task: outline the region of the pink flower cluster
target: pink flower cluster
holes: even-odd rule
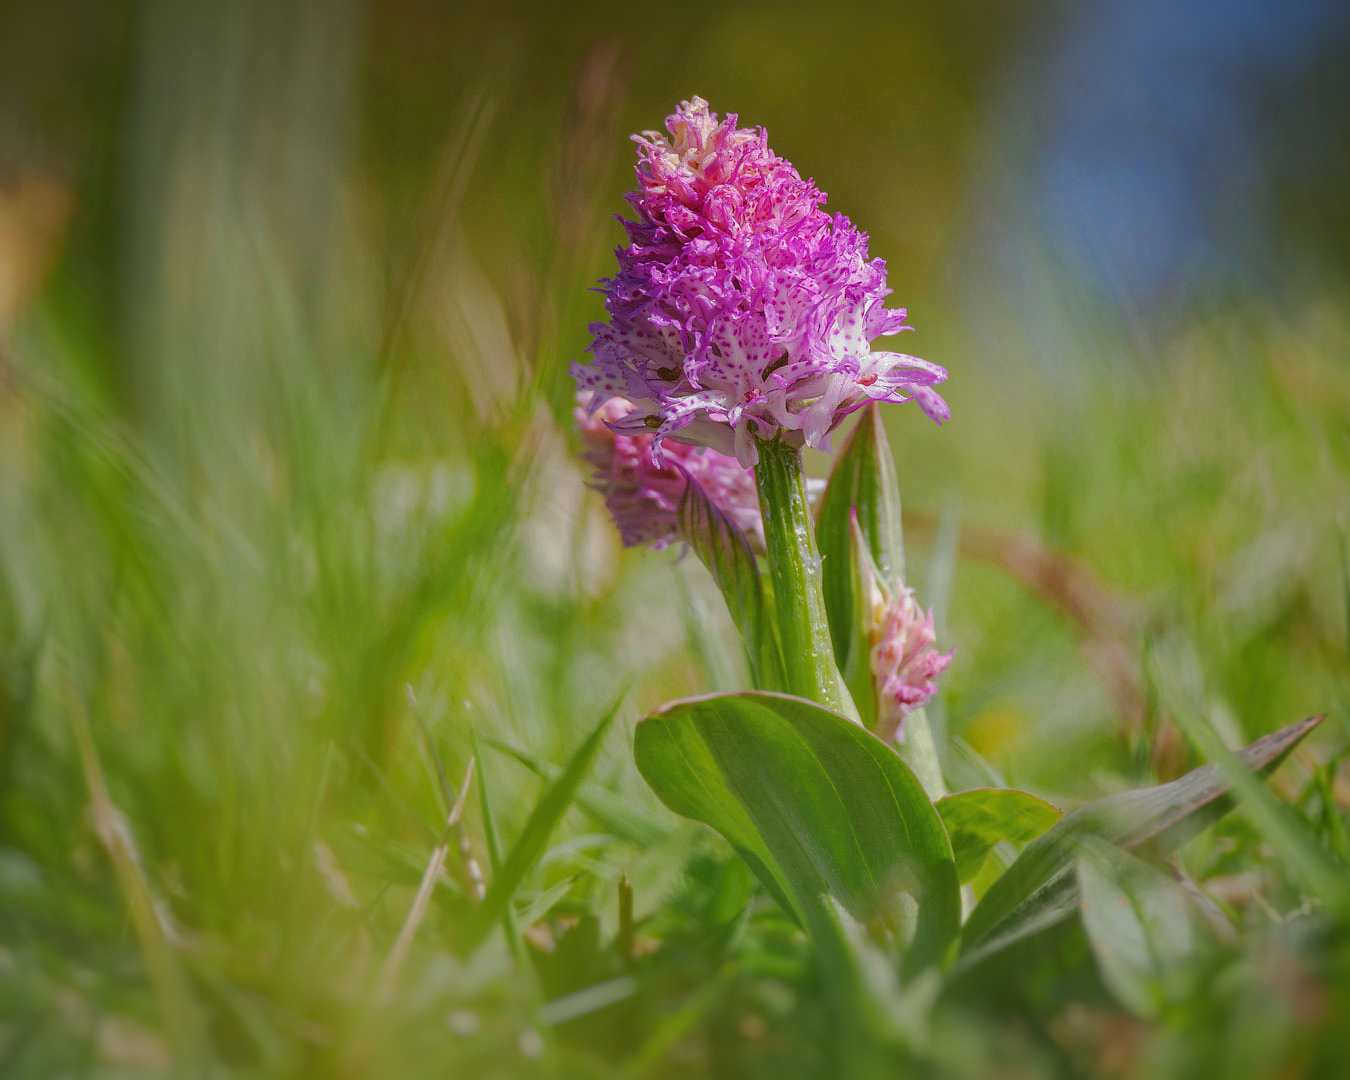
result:
[[[583,444],[582,457],[595,468],[590,486],[600,492],[626,546],[649,545],[660,550],[679,536],[678,509],[689,482],[697,483],[712,502],[737,525],[758,552],[764,549],[763,530],[753,472],[739,466],[736,460],[714,450],[673,443],[659,462],[653,457],[654,439],[650,434],[630,436],[613,431],[613,425],[631,409],[631,402],[614,396],[593,410],[583,394],[575,413]]]
[[[618,250],[619,273],[604,283],[609,322],[593,324],[593,363],[572,367],[579,390],[592,391],[592,409],[621,398],[632,405],[612,426],[625,435],[653,435],[652,453],[659,462],[667,438],[732,454],[747,468],[758,460],[754,439],[781,435],[799,445],[819,446],[846,415],[871,401],[916,401],[938,423],[948,416],[947,405],[932,387],[947,377],[942,367],[905,354],[871,349],[873,340],[906,330],[904,309],[886,309],[886,269],[881,259],[869,259],[867,237],[842,215],[824,212],[825,194],[769,149],[763,129],[737,129],[734,113],[721,122],[702,99],[693,98],[666,120],[670,137],[650,131],[634,138],[639,143],[638,188],[628,196],[638,220],[624,222],[630,244]]]
[[[938,678],[952,660],[952,651],[942,655],[935,650],[935,635],[932,612],[924,613],[915,600],[913,590],[901,586],[898,592],[888,600],[876,595],[870,664],[877,695],[876,733],[885,741],[903,740],[903,721],[908,714],[927,703],[936,694]]]

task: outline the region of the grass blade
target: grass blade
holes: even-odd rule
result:
[[[587,782],[580,785],[575,792],[575,804],[601,828],[618,838],[642,847],[646,847],[659,843],[670,835],[670,827],[655,815],[610,792],[596,784]],[[511,758],[547,782],[553,783],[562,776],[563,768],[528,752],[493,739],[485,739],[488,745]]]
[[[176,1066],[185,1077],[205,1076],[207,1071],[202,1060],[203,1036],[197,1004],[172,942],[168,914],[156,900],[145,877],[140,854],[127,821],[110,796],[83,704],[73,692],[67,694],[71,726],[89,794],[95,830],[113,865],[114,871],[127,901],[132,926],[141,949],[152,989],[170,1037]]]
[[[589,769],[620,706],[617,700],[574,754],[560,777],[547,788],[531,813],[521,834],[503,861],[494,865],[494,872],[482,902],[476,910],[461,944],[463,951],[470,952],[480,944],[496,921],[508,911],[511,899],[524,878],[543,854],[554,829],[574,800],[576,792]]]
[[[414,901],[377,981],[376,1000],[382,1002],[388,1000],[415,936],[428,908],[436,883],[448,854],[453,834],[462,814],[475,766],[475,759],[471,756],[459,794],[449,812],[442,835],[429,860]]]
[[[1218,763],[1196,769],[1172,783],[1106,797],[1068,815],[1028,847],[1013,865],[993,884],[975,908],[962,931],[963,966],[970,966],[985,956],[1068,917],[1078,908],[1078,888],[1072,871],[1084,836],[1100,838],[1129,851],[1146,850],[1155,854],[1167,854],[1232,808],[1230,779]],[[1308,718],[1254,742],[1233,757],[1248,772],[1263,775],[1273,770],[1323,718]]]

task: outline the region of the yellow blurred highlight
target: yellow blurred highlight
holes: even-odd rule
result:
[[[965,736],[970,745],[983,757],[997,760],[1003,751],[1021,735],[1029,725],[1029,719],[1022,713],[1010,708],[995,708],[977,714],[970,723]]]

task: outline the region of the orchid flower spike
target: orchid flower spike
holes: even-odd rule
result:
[[[824,212],[825,194],[769,149],[764,130],[737,128],[734,113],[721,120],[696,96],[666,119],[668,135],[649,131],[636,137],[638,188],[628,195],[637,220],[623,221],[630,243],[617,250],[619,273],[602,283],[609,320],[591,325],[593,362],[572,366],[579,391],[589,391],[592,412],[616,400],[630,404],[611,424],[616,432],[631,436],[650,435],[652,459],[660,465],[668,442],[712,447],[751,468],[759,459],[755,439],[782,438],[792,444],[820,447],[844,417],[871,401],[914,401],[939,424],[949,415],[946,404],[933,387],[947,378],[942,367],[900,352],[872,349],[874,340],[907,331],[905,310],[884,307],[889,292],[883,260],[869,258],[867,237],[843,215]]]

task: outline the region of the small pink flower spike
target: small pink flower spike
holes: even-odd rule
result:
[[[953,653],[939,654],[935,648],[935,633],[931,609],[925,614],[914,599],[913,590],[903,587],[889,600],[876,593],[870,662],[877,695],[876,734],[885,741],[903,741],[905,717],[931,700],[937,690],[937,679],[950,663]]]

